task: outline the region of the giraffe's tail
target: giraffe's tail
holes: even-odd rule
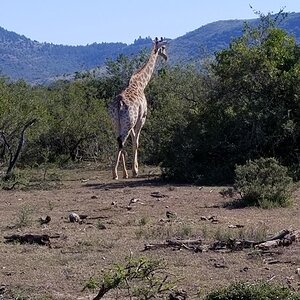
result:
[[[120,113],[122,109],[123,105],[122,99],[124,98],[120,95],[119,94],[116,98],[117,104],[117,133],[118,135],[117,140],[119,148],[119,150],[122,150],[123,148],[123,144],[121,132],[121,128],[122,128],[121,124],[121,120]]]
[[[117,139],[118,145],[119,146],[119,150],[122,150],[123,149],[123,145],[121,135],[119,135]]]

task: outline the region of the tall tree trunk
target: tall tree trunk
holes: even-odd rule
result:
[[[18,146],[14,155],[13,154],[11,150],[11,148],[5,137],[3,133],[2,134],[4,142],[10,153],[10,156],[8,168],[4,177],[4,180],[8,180],[12,177],[14,168],[16,164],[21,153],[22,148],[25,142],[25,132],[28,127],[32,125],[36,122],[36,118],[32,120],[28,121],[23,127],[20,134]]]

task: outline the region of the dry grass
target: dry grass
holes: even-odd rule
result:
[[[168,266],[168,270],[177,281],[177,285],[187,290],[192,300],[210,290],[239,280],[252,281],[259,279],[275,281],[299,289],[300,277],[294,273],[300,266],[300,248],[298,244],[279,250],[279,254],[275,257],[257,255],[251,250],[239,252],[215,252],[193,253],[186,250],[175,251],[171,249],[165,249],[143,252],[144,244],[149,241],[159,241],[174,237],[191,238],[200,236],[208,242],[218,238],[237,237],[260,238],[285,228],[290,229],[300,229],[300,194],[299,189],[294,195],[294,203],[292,207],[267,210],[251,207],[236,209],[224,208],[224,203],[230,201],[219,194],[223,187],[176,186],[161,183],[145,169],[143,178],[115,181],[110,180],[111,172],[80,169],[59,172],[59,185],[55,185],[51,182],[45,185],[47,189],[37,185],[23,191],[1,191],[0,196],[0,283],[5,285],[6,293],[12,295],[11,299],[92,299],[93,291],[88,289],[82,290],[84,286],[95,278],[100,279],[104,272],[110,269],[114,263],[123,262],[129,254],[157,259],[164,259]],[[59,234],[60,238],[52,239],[52,248],[34,245],[4,244],[4,235],[19,234],[29,233],[54,235]],[[68,222],[68,216],[70,212],[87,215],[92,218],[82,224]],[[38,218],[50,215],[52,219],[48,225],[39,225]],[[176,218],[170,220],[166,216],[167,211],[176,212]],[[217,221],[201,220],[201,216],[214,216]],[[243,228],[227,228],[233,224],[244,224]],[[152,196],[152,192],[159,192],[162,197],[158,198]],[[275,264],[269,264],[270,258],[280,261]],[[132,198],[140,199],[135,203],[129,204]],[[225,268],[217,268],[221,263]]]

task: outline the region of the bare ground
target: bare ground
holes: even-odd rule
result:
[[[28,190],[10,191],[0,190],[0,299],[92,299],[98,291],[82,290],[86,282],[91,278],[100,279],[103,273],[111,268],[114,263],[124,262],[125,258],[131,254],[136,257],[144,256],[166,260],[168,270],[177,281],[177,286],[187,291],[190,299],[198,299],[210,290],[225,286],[232,282],[261,280],[275,282],[288,286],[295,290],[300,290],[300,278],[296,271],[300,266],[300,244],[295,243],[288,247],[277,248],[274,254],[264,255],[254,250],[231,251],[210,251],[198,253],[184,249],[176,250],[171,248],[143,251],[145,243],[163,241],[169,238],[200,238],[208,244],[215,239],[240,236],[250,238],[262,238],[283,229],[300,229],[300,189],[294,193],[293,207],[267,210],[256,208],[229,209],[223,206],[232,200],[220,195],[221,187],[206,187],[164,184],[146,169],[140,178],[115,181],[111,180],[111,172],[80,169],[69,171],[61,171],[59,182],[44,182],[43,188],[32,187]],[[5,243],[4,236],[25,233],[59,235],[59,238],[51,238],[52,247],[12,243]],[[82,224],[68,222],[68,216],[70,212],[89,215],[89,219]],[[51,223],[42,226],[37,219],[51,215]],[[176,213],[176,218],[170,222],[166,216],[167,210]],[[228,225],[244,225],[244,228],[229,228]],[[115,299],[110,292],[105,299]],[[53,185],[45,188],[45,183]],[[128,208],[131,199],[138,199],[133,201]],[[99,229],[104,225],[107,229]]]

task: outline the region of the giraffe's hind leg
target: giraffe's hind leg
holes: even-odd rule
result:
[[[128,177],[128,172],[126,166],[126,161],[124,148],[124,144],[129,134],[128,132],[126,135],[119,135],[119,137],[117,139],[119,149],[118,150],[117,155],[114,166],[112,171],[113,175],[113,179],[118,179],[118,168],[120,160],[121,158],[122,162],[123,174],[123,178],[127,179]]]
[[[126,167],[126,163],[125,154],[123,150],[121,155],[122,157],[123,176],[124,179],[128,179],[128,172]]]
[[[145,122],[146,118],[147,117],[142,117],[137,123],[134,129],[131,133],[132,143],[133,150],[133,154],[132,173],[133,177],[137,177],[138,175],[138,153],[139,143],[140,133],[143,126]]]
[[[115,164],[113,170],[113,179],[118,180],[118,167],[120,159],[121,157],[122,162],[123,174],[123,178],[127,179],[128,177],[128,172],[126,167],[126,163],[125,154],[123,150],[119,150],[117,156]]]
[[[122,151],[119,150],[117,154],[116,160],[112,171],[113,179],[118,180],[118,168],[120,157],[121,157]]]

